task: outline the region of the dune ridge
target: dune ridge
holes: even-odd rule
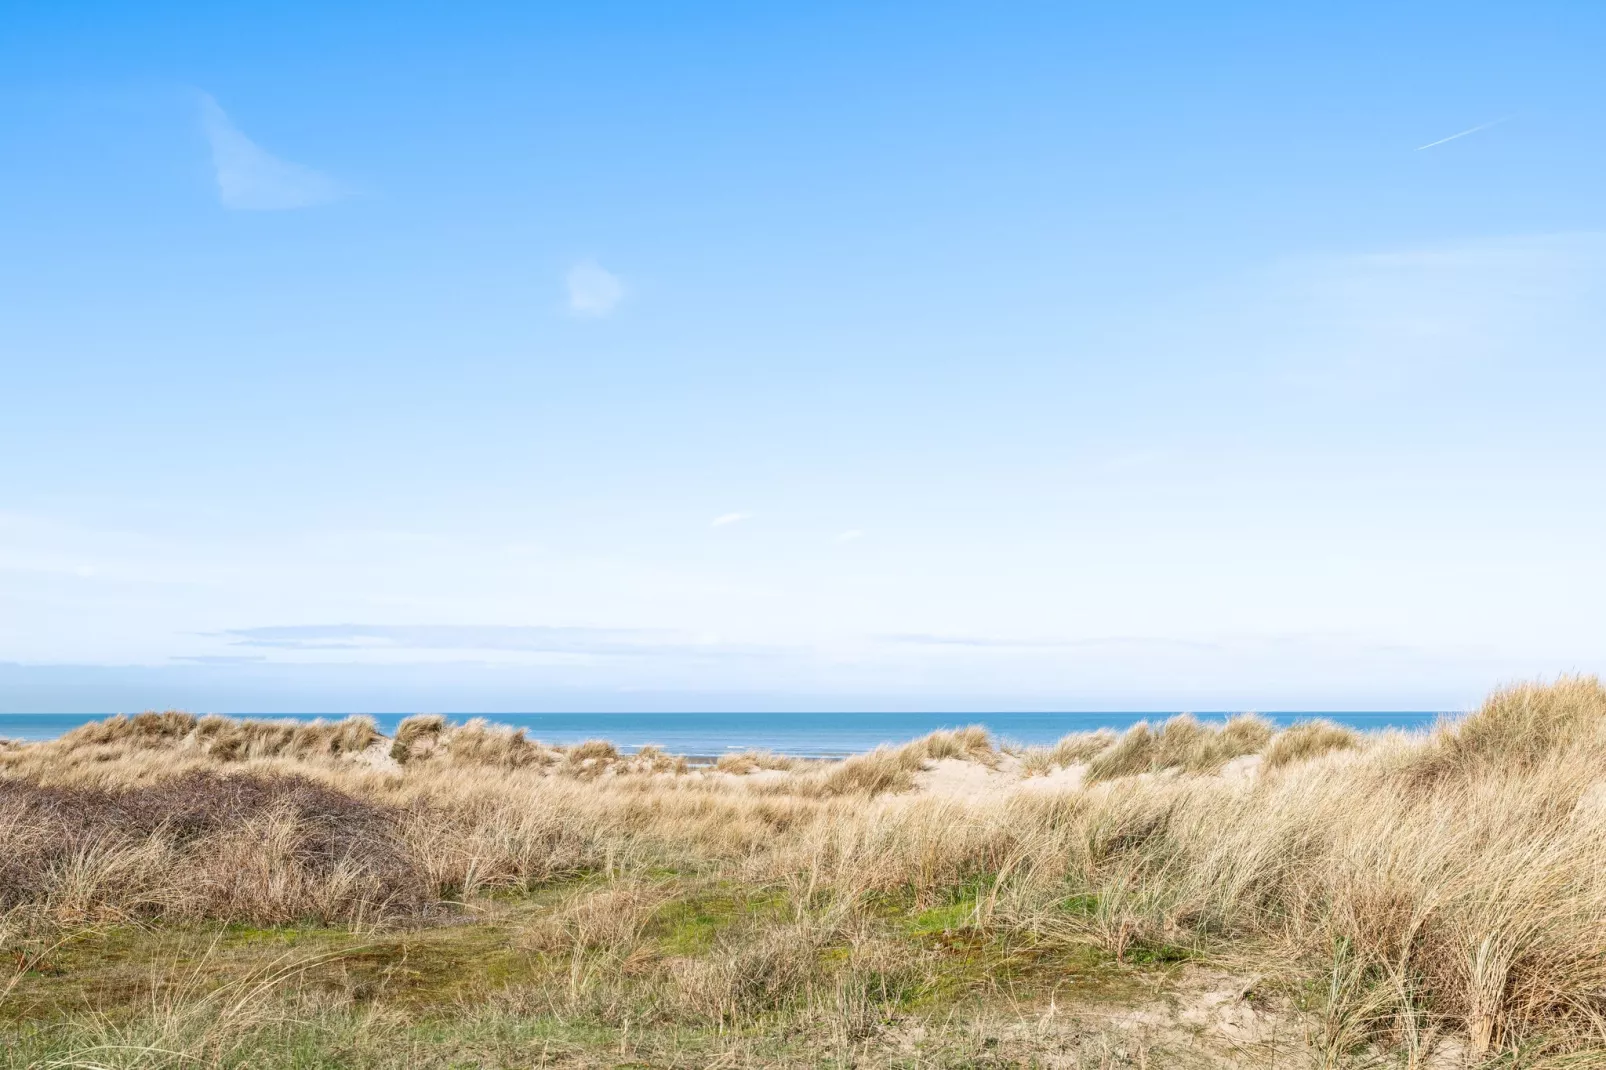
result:
[[[1396,1055],[1412,1064],[1584,1065],[1606,1056],[1606,690],[1592,677],[1504,688],[1473,713],[1423,732],[1363,734],[1320,722],[1278,730],[1251,716],[1212,725],[1188,719],[1068,738],[1051,748],[1005,749],[974,726],[827,763],[751,753],[700,767],[654,751],[626,755],[602,741],[557,748],[491,725],[411,718],[388,740],[363,718],[323,725],[269,726],[167,712],[109,719],[53,740],[0,751],[0,911],[22,962],[33,944],[96,925],[222,922],[404,932],[516,901],[544,904],[520,919],[508,945],[539,979],[486,988],[485,999],[516,991],[611,1030],[682,1022],[755,1035],[786,1021],[797,1036],[893,1044],[935,1006],[981,1006],[977,960],[1023,977],[1016,998],[1061,1005],[1055,982],[1089,954],[1118,972],[1189,963],[1237,978],[1193,1036],[1203,1054],[1261,1042],[1276,1023],[1334,1066]],[[748,904],[691,944],[668,922],[709,897]],[[847,1026],[841,994],[874,978],[882,993]],[[10,996],[30,988],[24,970]]]

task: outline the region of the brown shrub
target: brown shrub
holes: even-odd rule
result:
[[[236,917],[281,922],[299,917],[373,919],[420,911],[433,896],[399,839],[398,812],[297,776],[226,776],[194,772],[122,791],[42,786],[19,780],[0,780],[0,907],[35,906],[63,918],[129,914],[171,917]]]

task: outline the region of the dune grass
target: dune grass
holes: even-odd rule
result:
[[[1192,773],[1215,773],[1230,760],[1261,753],[1272,739],[1274,730],[1268,721],[1251,714],[1239,715],[1220,725],[1204,724],[1186,713],[1170,719],[1156,730],[1145,721],[1133,726],[1107,747],[1088,757],[1087,778],[1090,782],[1171,770]]]
[[[971,727],[827,764],[745,756],[702,771],[661,753],[624,754],[605,743],[556,748],[492,727],[413,718],[388,742],[349,722],[289,734],[173,713],[118,719],[0,754],[0,937],[17,971],[0,982],[1,1065],[620,1065],[944,1065],[1585,1066],[1606,1062],[1606,691],[1591,677],[1503,689],[1472,714],[1424,733],[1361,735],[1318,721],[1279,731],[1251,716],[1212,726],[1186,717],[1011,755]],[[958,760],[1013,788],[960,799],[920,790],[932,771]],[[1027,774],[1077,766],[1085,773],[1061,790],[1029,791]]]
[[[715,760],[715,767],[718,771],[740,775],[744,775],[767,770],[788,771],[801,767],[800,760],[764,750],[751,749],[740,752],[734,752],[721,755]]]
[[[1359,734],[1352,730],[1324,719],[1317,719],[1299,723],[1277,734],[1266,747],[1263,753],[1265,766],[1275,768],[1316,758],[1332,751],[1352,749],[1361,745],[1362,740]]]
[[[1027,748],[1022,755],[1023,771],[1027,775],[1042,775],[1057,769],[1084,764],[1113,745],[1120,736],[1108,729],[1100,729],[1093,732],[1069,734],[1063,737],[1052,746]]]

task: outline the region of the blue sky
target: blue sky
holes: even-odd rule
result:
[[[235,710],[1460,708],[1502,680],[1606,667],[1606,426],[1606,68],[1606,11],[1593,4],[1471,5],[911,5],[140,5],[67,3],[4,9],[0,69],[0,709],[107,710],[159,705]]]

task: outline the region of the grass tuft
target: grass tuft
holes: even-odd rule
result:
[[[1333,751],[1354,749],[1360,745],[1361,737],[1354,731],[1324,719],[1314,719],[1298,723],[1278,733],[1264,751],[1264,764],[1267,769],[1274,769],[1297,763],[1309,761]]]

